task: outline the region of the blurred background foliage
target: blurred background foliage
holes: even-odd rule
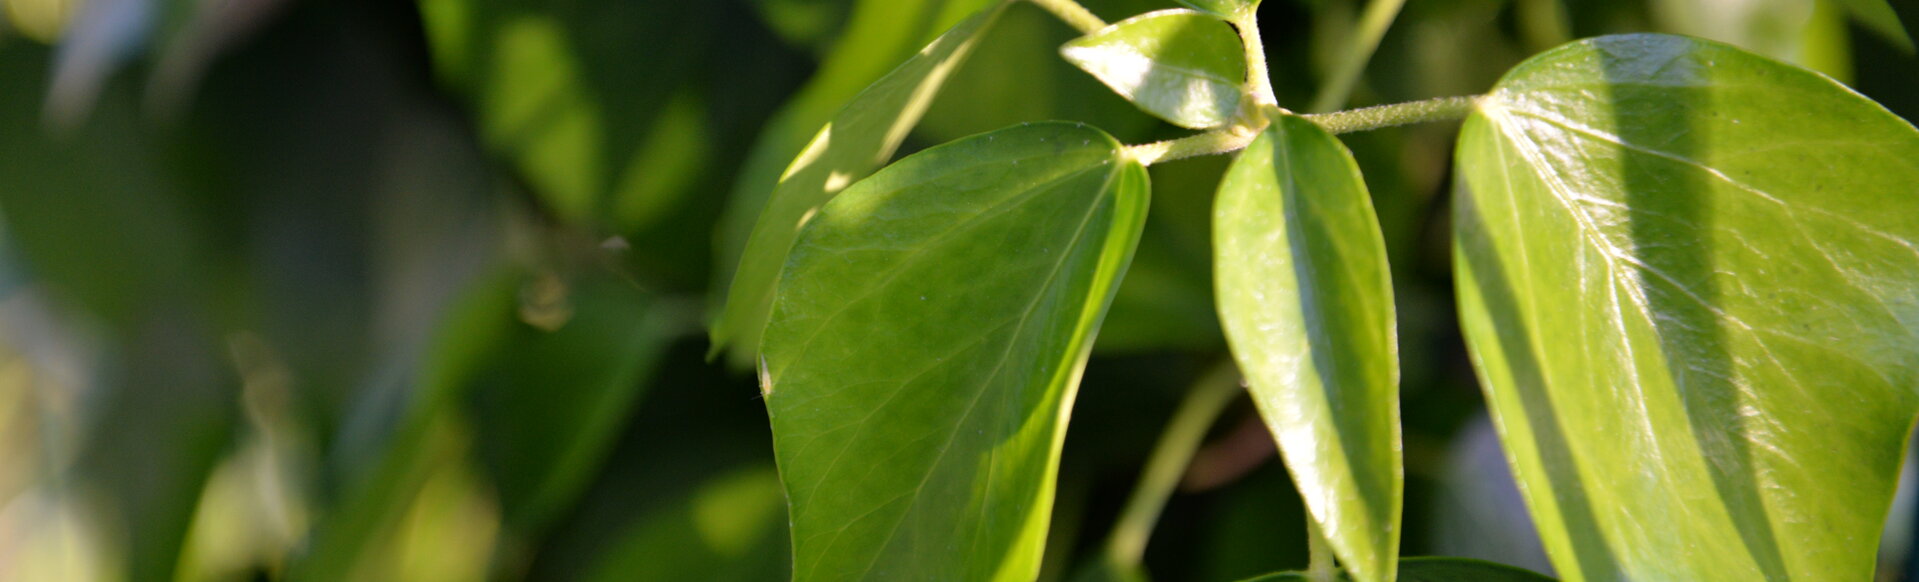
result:
[[[782,580],[788,560],[782,498],[753,374],[708,357],[703,328],[776,174],[839,105],[986,0],[346,0],[0,0],[0,581],[486,580]],[[1453,321],[1445,213],[1452,129],[1442,124],[1347,136],[1376,197],[1399,289],[1408,483],[1406,553],[1476,556],[1549,571],[1505,470]],[[1353,105],[1480,92],[1524,56],[1576,37],[1651,29],[1712,37],[1827,72],[1910,119],[1919,118],[1919,63],[1897,22],[1919,22],[1919,6],[1879,14],[1842,0],[1428,0],[1409,2],[1369,68]],[[1097,345],[1066,448],[1045,579],[1069,575],[1096,550],[1181,391],[1224,353],[1209,289],[1209,196],[1226,160],[1212,157],[1153,167],[1156,201],[1144,240]],[[1160,580],[1226,580],[1305,564],[1302,509],[1253,412],[1241,401],[1215,427],[1160,524],[1146,564]],[[1026,120],[1086,120],[1132,143],[1178,136],[1054,56],[1073,32],[1028,5],[1011,9],[938,99],[904,151]],[[1281,104],[1303,106],[1338,56],[1362,6],[1356,0],[1267,0],[1262,17]],[[1898,506],[1883,551],[1887,580],[1907,577],[1913,507]],[[1087,5],[1109,21],[1171,5],[1171,0],[1094,0]]]

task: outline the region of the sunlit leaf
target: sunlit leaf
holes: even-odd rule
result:
[[[1044,122],[984,134],[915,154],[860,182],[825,206],[802,234],[785,269],[766,338],[762,383],[790,505],[796,557],[795,580],[896,579],[1030,580],[1037,573],[1066,420],[1094,333],[1133,251],[1145,215],[1148,189],[1145,169],[1121,155],[1120,144],[1099,130],[1077,124]]]
[[[821,130],[815,122],[808,129],[817,131],[808,145],[797,154],[776,181],[759,182],[753,166],[747,168],[738,188],[766,188],[770,198],[760,193],[736,194],[731,212],[756,209],[758,218],[738,257],[738,267],[726,292],[725,306],[710,329],[713,349],[730,348],[735,364],[749,364],[758,350],[780,270],[802,228],[830,198],[886,162],[924,112],[947,77],[963,61],[985,29],[997,18],[1005,3],[1000,3],[960,23],[912,58],[850,99]],[[762,141],[755,156],[771,155],[764,152],[786,152],[775,142]],[[790,120],[803,118],[802,101],[786,114]],[[770,132],[779,132],[786,126],[777,122]]]
[[[1382,235],[1357,164],[1338,139],[1302,117],[1282,114],[1240,154],[1221,182],[1214,213],[1216,291],[1222,325],[1255,401],[1297,484],[1308,511],[1346,567],[1361,581],[1391,581],[1398,549],[1403,484],[1398,413],[1398,367],[1392,291]]]
[[[1401,560],[1398,578],[1399,582],[1552,582],[1552,578],[1519,568],[1495,563],[1463,558],[1420,557]],[[1311,582],[1312,578],[1302,572],[1284,572],[1255,577],[1240,582]],[[1340,575],[1339,580],[1350,580],[1348,576]]]
[[[1466,123],[1460,138],[1454,232],[1462,325],[1502,437],[1548,552],[1568,579],[1645,580],[1871,579],[1876,541],[1893,492],[1905,439],[1919,404],[1919,215],[1919,130],[1828,78],[1716,43],[1662,35],[1628,35],[1581,41],[1535,57],[1507,74]]]
[[[1218,17],[1189,10],[1174,9],[1152,12],[1122,21],[1063,45],[1061,55],[1153,115],[1188,128],[1203,129],[1225,125],[1238,113],[1246,61],[1236,32]]]

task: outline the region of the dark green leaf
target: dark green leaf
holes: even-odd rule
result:
[[[761,184],[752,179],[752,167],[741,188],[765,186],[771,194],[745,243],[722,312],[710,329],[714,351],[731,346],[734,363],[745,364],[757,353],[770,308],[777,277],[800,230],[830,198],[886,162],[922,114],[947,77],[963,61],[983,31],[995,20],[1005,4],[999,3],[954,27],[932,44],[847,102],[773,183]],[[733,204],[757,207],[757,193],[749,200],[736,199]]]
[[[513,320],[511,311],[492,314],[507,330],[501,344],[472,375],[470,388],[480,455],[493,478],[508,525],[535,532],[574,500],[598,467],[619,428],[645,388],[645,378],[674,332],[671,323],[646,295],[623,281],[598,277],[579,281],[566,290],[566,308],[572,313],[559,328],[550,331]]]
[[[1095,331],[1137,241],[1149,197],[1146,172],[1103,132],[1078,124],[1044,122],[983,134],[913,155],[859,183],[824,207],[802,234],[784,271],[765,342],[762,384],[775,435],[776,452],[792,509],[796,580],[895,579],[1029,580],[1037,573],[1066,420]]]
[[[1721,44],[1673,36],[1627,35],[1578,42],[1544,53],[1509,72],[1466,123],[1459,143],[1455,238],[1462,325],[1502,437],[1548,551],[1561,573],[1587,580],[1871,579],[1876,545],[1919,398],[1919,198],[1919,130],[1831,79]]]
[[[1242,152],[1221,183],[1214,214],[1216,290],[1222,325],[1254,399],[1298,485],[1309,514],[1320,527],[1343,564],[1361,581],[1391,581],[1398,549],[1403,484],[1398,413],[1398,372],[1392,292],[1383,238],[1357,164],[1338,139],[1304,118],[1282,114]]]
[[[1552,582],[1552,578],[1519,568],[1495,563],[1463,558],[1419,557],[1400,560],[1398,582]],[[1240,582],[1310,582],[1311,578],[1302,572],[1284,572],[1255,577]],[[1339,580],[1350,579],[1342,575]]]
[[[1065,44],[1060,54],[1147,112],[1178,125],[1195,129],[1213,128],[1230,122],[1238,112],[1246,67],[1244,53],[1236,32],[1218,17],[1189,10],[1171,9],[1136,16]]]

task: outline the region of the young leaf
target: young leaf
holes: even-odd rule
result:
[[[1182,9],[1154,11],[1113,24],[1106,28],[1066,43],[1060,50],[1063,57],[1089,73],[1145,111],[1182,127],[1205,129],[1227,124],[1238,111],[1246,66],[1239,38],[1231,27],[1215,16]]]
[[[1490,562],[1464,558],[1430,557],[1418,557],[1401,560],[1398,581],[1403,582],[1552,582],[1552,578],[1519,568]],[[1255,577],[1240,582],[1311,582],[1311,578],[1303,572],[1283,572]],[[1341,575],[1341,581],[1350,578]]]
[[[1216,291],[1221,319],[1232,351],[1245,375],[1257,406],[1279,446],[1310,514],[1354,578],[1367,582],[1392,580],[1398,548],[1403,489],[1397,395],[1398,368],[1392,293],[1383,239],[1360,172],[1349,151],[1335,137],[1304,118],[1279,113],[1272,126],[1245,149],[1223,178],[1215,203],[1214,223]]]
[[[1200,11],[1210,13],[1225,19],[1237,19],[1250,14],[1257,10],[1260,0],[1178,0],[1179,3]]]
[[[735,363],[748,363],[757,352],[772,302],[776,279],[799,232],[818,209],[841,190],[885,163],[926,109],[944,81],[965,58],[985,29],[994,21],[1007,3],[999,2],[959,24],[847,103],[798,155],[779,178],[746,241],[723,308],[710,330],[714,351],[731,345]]]
[[[1462,325],[1502,437],[1546,547],[1560,572],[1572,580],[1870,579],[1876,546],[1919,397],[1919,198],[1919,130],[1830,79],[1721,44],[1665,35],[1626,35],[1576,42],[1537,56],[1511,71],[1466,122],[1459,143],[1455,244]]]
[[[764,346],[762,386],[775,437],[775,452],[790,501],[796,580],[1031,580],[1037,573],[1065,425],[1095,331],[1139,237],[1148,199],[1147,173],[1107,134],[1080,124],[1043,123],[1018,126],[961,140],[908,157],[855,185],[823,207],[802,233],[784,270]]]

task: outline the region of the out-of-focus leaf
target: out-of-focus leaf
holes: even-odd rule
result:
[[[694,580],[714,582],[758,582],[784,578],[786,557],[783,498],[777,472],[767,466],[743,467],[704,482],[686,499],[677,501],[655,515],[647,515],[619,538],[596,564],[587,579],[596,582],[620,582],[642,580]]]
[[[474,105],[481,135],[492,152],[509,159],[549,210],[566,221],[631,232],[688,192],[684,176],[698,173],[710,146],[700,128],[698,101],[683,85],[698,69],[711,32],[714,2],[631,2],[612,0],[548,3],[519,0],[421,0],[420,8],[437,74]]]
[[[395,429],[381,442],[378,454],[356,473],[345,475],[339,498],[318,518],[309,536],[306,552],[289,563],[287,577],[295,582],[340,580],[366,559],[381,533],[392,526],[431,476],[437,461],[449,455],[464,454],[453,424],[459,402],[477,370],[504,345],[512,320],[503,314],[515,314],[520,277],[511,271],[479,278],[448,310],[432,340],[431,350],[421,367],[418,381]]]
[[[1216,291],[1223,328],[1258,407],[1291,470],[1311,518],[1319,525],[1342,564],[1360,581],[1392,581],[1399,543],[1403,485],[1398,412],[1398,366],[1392,291],[1383,238],[1358,166],[1339,140],[1304,118],[1277,112],[1273,124],[1242,152],[1221,182],[1214,213]]]
[[[644,380],[675,330],[645,294],[623,282],[597,277],[576,282],[566,298],[572,317],[552,332],[512,320],[512,312],[494,314],[508,330],[501,344],[472,377],[470,389],[480,454],[497,489],[508,525],[537,532],[560,510],[568,506],[597,469],[624,419],[646,387]]]
[[[1588,580],[1868,579],[1908,433],[1919,405],[1919,291],[1919,199],[1919,129],[1832,80],[1718,43],[1663,35],[1626,35],[1577,42],[1542,54],[1513,69],[1466,122],[1459,141],[1454,260],[1463,328],[1494,417],[1546,548],[1563,576]]]
[[[1001,1],[958,25],[847,103],[773,182],[759,182],[751,160],[738,188],[766,187],[772,197],[737,189],[729,212],[743,212],[749,207],[759,216],[738,257],[738,269],[727,288],[725,306],[710,328],[713,350],[730,349],[733,363],[744,367],[757,355],[780,270],[802,228],[830,198],[886,162],[922,114],[947,77],[964,60],[983,31],[992,24],[1006,4]],[[764,135],[755,157],[780,150],[786,126],[810,116],[810,97],[822,90],[808,90]]]
[[[1689,35],[1727,43],[1776,59],[1803,65],[1803,39],[1806,26],[1812,20],[1815,0],[1655,0],[1652,4],[1652,13],[1663,31]]]
[[[1241,96],[1240,84],[1246,72],[1245,57],[1236,32],[1216,16],[1183,9],[1155,11],[1131,18],[1065,44],[1060,50],[1062,56],[1151,114],[1181,126],[1196,129],[1214,128],[1230,121],[1238,113]]]
[[[1837,0],[1843,5],[1870,30],[1909,53],[1914,50],[1914,43],[1898,15],[1887,0]]]
[[[751,4],[758,10],[762,21],[782,39],[791,44],[822,49],[842,23],[851,7],[852,0],[752,0]]]
[[[1227,19],[1237,19],[1256,12],[1261,0],[1179,0],[1180,4]]]
[[[1105,133],[1080,124],[1042,123],[1005,129],[927,150],[880,171],[827,204],[802,234],[784,271],[766,339],[762,384],[775,436],[775,449],[791,505],[797,580],[904,579],[1024,580],[1037,575],[1066,420],[1095,331],[1137,241],[1148,201],[1147,174]]]
[[[1401,560],[1398,578],[1399,582],[1552,582],[1552,578],[1523,569],[1505,565],[1463,558],[1419,557]],[[1302,572],[1283,572],[1247,579],[1240,582],[1311,582],[1312,578]],[[1340,575],[1339,580],[1350,580],[1346,575]]]

